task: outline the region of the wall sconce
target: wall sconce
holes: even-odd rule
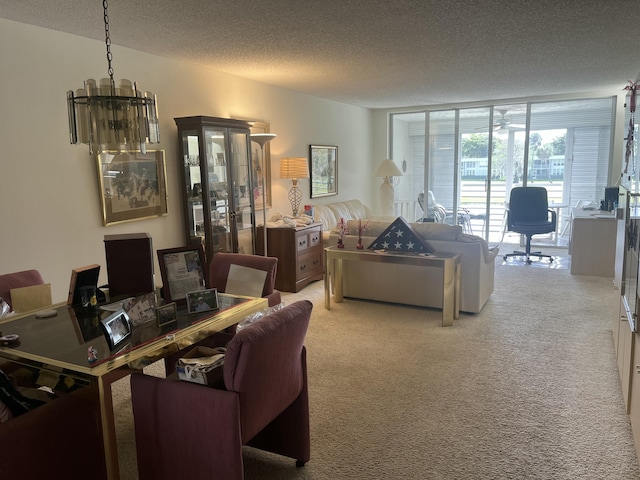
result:
[[[385,159],[378,165],[373,174],[374,177],[383,177],[383,182],[380,187],[380,200],[381,214],[387,216],[392,216],[393,214],[394,189],[390,178],[404,175],[398,167],[391,159]]]
[[[104,19],[109,78],[101,79],[99,86],[94,79],[89,79],[84,82],[84,88],[67,91],[69,131],[71,144],[85,143],[89,145],[91,154],[109,150],[124,152],[140,151],[146,154],[146,143],[159,143],[159,131],[156,96],[152,93],[139,91],[135,82],[123,79],[116,88],[113,76],[111,45],[107,0],[103,0],[103,15]]]
[[[280,178],[291,179],[292,183],[292,187],[288,194],[288,198],[291,204],[293,217],[298,217],[298,211],[302,198],[302,194],[299,189],[297,183],[300,178],[309,178],[309,171],[307,158],[303,157],[297,157],[295,158],[282,158],[280,164]]]

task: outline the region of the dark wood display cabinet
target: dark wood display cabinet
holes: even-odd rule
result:
[[[182,185],[186,239],[189,245],[203,243],[207,265],[216,252],[233,252],[253,254],[255,250],[255,215],[253,190],[255,173],[252,163],[250,144],[250,124],[240,120],[201,116],[174,118],[178,131],[180,163],[182,173]]]
[[[306,226],[294,228],[285,227],[279,228],[267,228],[267,245],[268,255],[279,258],[275,288],[281,291],[292,292],[298,292],[312,281],[323,280],[323,265],[322,224],[315,223]],[[264,254],[264,226],[258,226],[256,248],[257,254]]]

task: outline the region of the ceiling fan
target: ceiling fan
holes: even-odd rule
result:
[[[500,117],[497,122],[493,124],[493,128],[494,132],[504,132],[510,129],[525,129],[525,125],[512,123],[510,119],[506,118],[506,114],[509,111],[505,109],[501,109],[497,111],[500,113]]]

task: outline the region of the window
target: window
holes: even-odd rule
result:
[[[477,221],[463,225],[468,232],[481,235],[491,241],[502,241],[505,206],[512,186],[532,184],[546,186],[551,202],[557,206],[560,226],[569,219],[569,208],[579,201],[599,203],[608,184],[612,147],[612,125],[615,107],[615,97],[590,99],[493,105],[483,107],[459,108],[392,114],[390,138],[392,157],[398,164],[406,165],[404,176],[400,177],[396,190],[396,201],[416,203],[413,220],[423,219],[424,211],[416,201],[419,193],[429,191],[433,195],[424,195],[451,212],[467,212]],[[456,220],[457,214],[448,217]]]

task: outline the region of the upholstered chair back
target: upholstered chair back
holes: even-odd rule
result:
[[[299,396],[303,386],[303,367],[301,358],[313,304],[306,299],[287,306],[240,330],[227,345],[224,369],[224,382],[227,390],[237,392],[239,396],[243,443],[249,440],[267,424],[288,407]]]
[[[38,270],[33,269],[1,275],[0,276],[0,297],[3,298],[11,307],[11,300],[10,291],[11,289],[44,284],[44,280]]]
[[[217,288],[219,292],[225,292],[229,271],[232,264],[265,271],[267,272],[263,289],[262,296],[268,299],[269,306],[275,305],[281,302],[281,296],[279,291],[275,290],[278,258],[236,253],[223,253],[221,252],[214,255],[209,268],[209,288]]]

